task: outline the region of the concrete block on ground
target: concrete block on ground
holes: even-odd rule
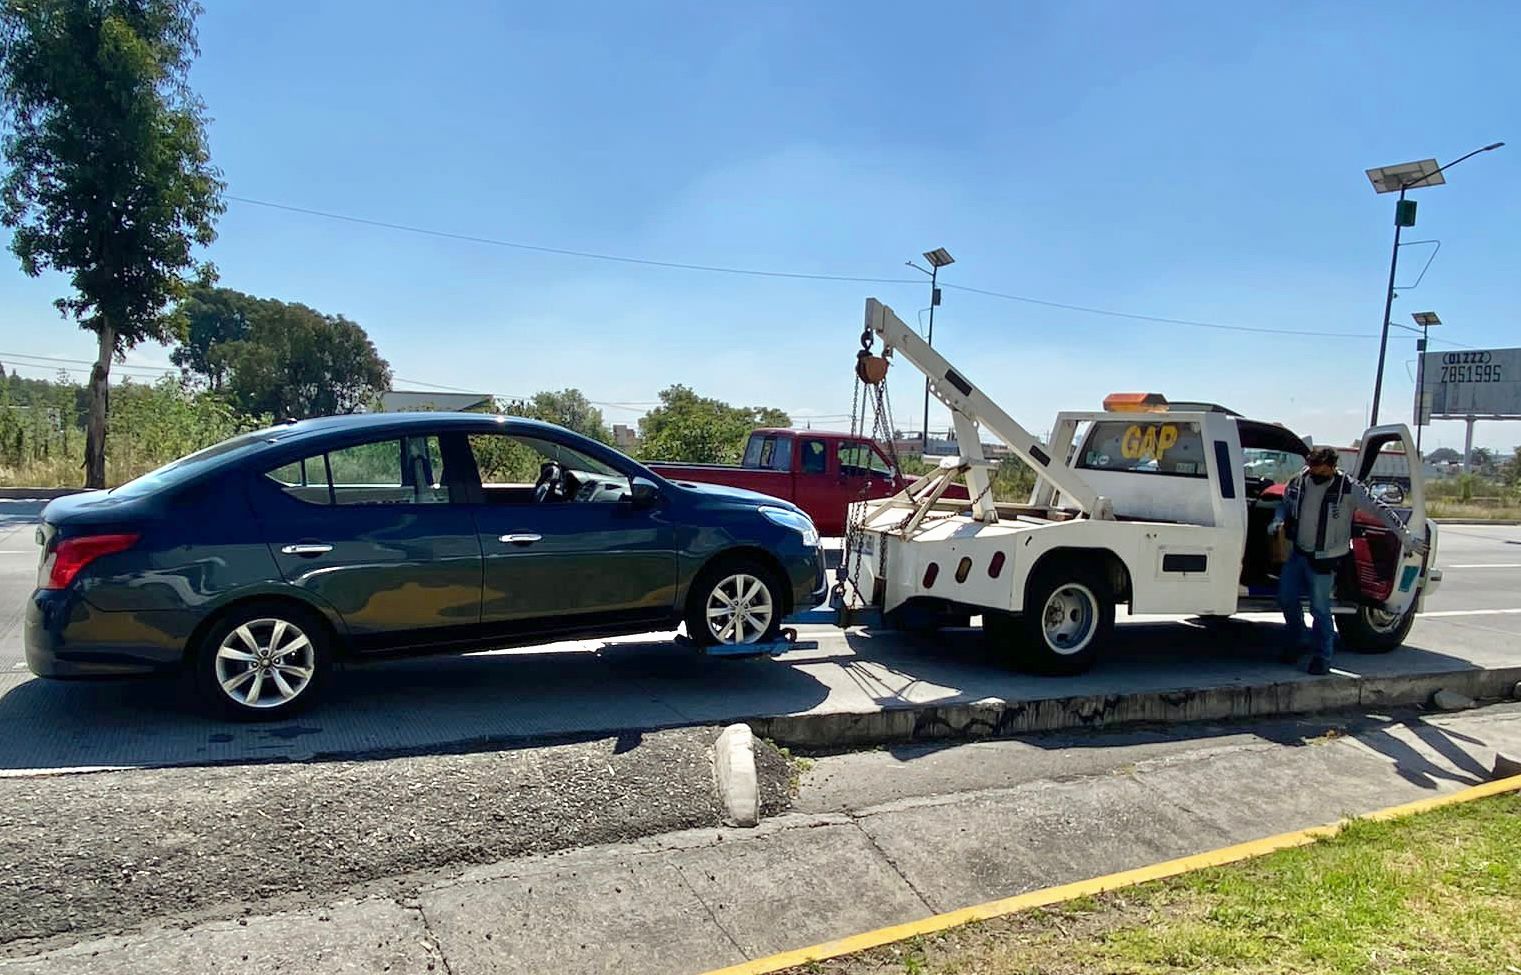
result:
[[[2,975],[158,975],[195,972],[210,975],[254,975],[298,973],[305,975],[366,975],[379,972],[420,973],[445,971],[442,955],[429,936],[420,913],[387,900],[368,900],[295,914],[280,914],[210,923],[188,929],[152,929],[138,934],[89,941],[45,954],[0,961]]]
[[[743,955],[670,863],[658,857],[611,855],[603,849],[593,856],[539,859],[494,881],[454,883],[422,894],[422,910],[449,961],[451,975],[497,975],[504,972],[567,975],[658,971],[672,973],[699,972],[744,961]]]
[[[1470,709],[1476,706],[1476,702],[1470,697],[1455,690],[1444,688],[1438,690],[1432,695],[1431,702],[1433,706],[1442,711],[1457,711]]]
[[[742,722],[725,727],[713,745],[714,770],[717,790],[725,809],[726,821],[735,826],[750,827],[757,825],[760,819],[760,798],[755,758],[755,739],[750,727]]]
[[[834,825],[776,831],[767,836],[720,843],[681,852],[674,863],[689,886],[706,903],[719,923],[749,957],[759,957],[929,915],[930,909],[855,825]]]

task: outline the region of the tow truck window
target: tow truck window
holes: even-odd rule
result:
[[[1088,469],[1201,478],[1208,476],[1204,442],[1197,424],[1153,420],[1131,421],[1096,421],[1089,432],[1077,467]]]

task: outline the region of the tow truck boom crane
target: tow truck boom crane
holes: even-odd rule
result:
[[[1069,505],[1089,517],[1112,518],[1112,509],[1077,472],[1066,465],[1061,458],[1052,459],[1046,446],[962,375],[888,307],[873,297],[866,300],[866,328],[881,339],[885,350],[901,356],[927,376],[932,394],[951,411],[964,474],[973,503],[975,521],[993,523],[999,518],[989,487],[990,473],[982,450],[979,426],[995,435],[1042,479],[1054,487]]]

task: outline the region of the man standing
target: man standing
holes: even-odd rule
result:
[[[1307,671],[1314,675],[1327,675],[1335,643],[1331,606],[1332,592],[1338,565],[1350,552],[1354,511],[1370,514],[1399,535],[1406,547],[1424,555],[1428,543],[1412,535],[1396,514],[1370,494],[1363,484],[1337,469],[1338,455],[1333,447],[1316,447],[1307,455],[1307,466],[1288,483],[1274,519],[1267,528],[1272,537],[1283,527],[1293,548],[1281,571],[1278,600],[1285,615],[1289,641],[1282,654],[1283,663],[1295,663],[1301,650],[1310,648],[1304,626],[1302,600],[1308,594],[1317,642]]]

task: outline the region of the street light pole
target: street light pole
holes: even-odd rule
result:
[[[923,257],[931,266],[931,270],[927,272],[931,278],[931,298],[926,343],[932,347],[935,308],[940,302],[940,294],[937,284],[938,268],[954,263],[954,259],[944,247],[923,253]],[[930,394],[930,379],[926,376],[924,388],[921,447],[921,454],[928,454],[928,414]],[[921,271],[925,270],[910,260],[907,264]]]
[[[1401,233],[1403,228],[1405,211],[1404,204],[1407,185],[1401,184],[1396,209],[1395,231],[1388,282],[1385,308],[1383,313],[1380,346],[1370,418],[1370,426],[1378,426],[1382,383],[1385,364],[1385,355],[1390,327],[1390,319],[1395,292],[1395,285]]]
[[[1428,347],[1429,327],[1442,324],[1438,315],[1434,312],[1418,312],[1413,314],[1413,319],[1421,328],[1421,336],[1417,344],[1417,385],[1414,423],[1416,431],[1417,460],[1423,459],[1422,447],[1423,421],[1426,409],[1424,398],[1424,366],[1425,354]]]
[[[1503,147],[1506,143],[1496,142],[1472,151],[1444,165],[1437,165],[1435,159],[1366,171],[1378,193],[1399,191],[1395,214],[1395,233],[1381,333],[1380,345],[1369,425],[1377,426],[1379,417],[1382,383],[1395,287],[1400,238],[1403,226],[1414,226],[1414,203],[1406,207],[1406,191],[1422,186],[1440,185],[1446,181],[1440,175],[1446,170],[1478,154]]]
[[[938,265],[932,265],[931,274],[931,302],[929,313],[927,336],[927,342],[932,348],[933,342],[933,331],[935,308],[938,303],[936,299],[936,288]],[[922,441],[921,454],[928,454],[928,413],[930,393],[930,381],[926,375],[924,386],[922,425]]]

